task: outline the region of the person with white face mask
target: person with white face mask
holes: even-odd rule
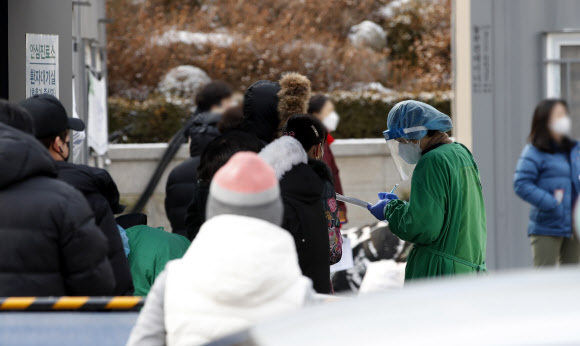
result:
[[[308,113],[321,121],[328,131],[327,137],[324,146],[324,154],[322,159],[329,167],[333,176],[334,186],[337,193],[343,194],[343,191],[340,178],[339,169],[336,163],[333,153],[331,149],[331,145],[335,140],[331,134],[333,132],[337,129],[340,119],[331,100],[326,96],[322,94],[319,94],[312,96],[309,102]],[[338,213],[341,224],[348,222],[346,205],[342,202],[338,202]]]
[[[400,238],[414,244],[406,266],[405,280],[485,271],[486,231],[486,216],[478,167],[468,149],[464,146],[451,140],[446,133],[452,128],[451,119],[431,106],[418,101],[410,100],[397,103],[389,112],[387,123],[388,129],[383,134],[389,145],[392,156],[403,178],[408,178],[412,173],[410,201],[406,202],[400,200],[392,193],[379,193],[379,200],[376,204],[367,206],[369,210],[377,219],[389,221],[390,230]]]
[[[565,100],[548,99],[540,102],[534,112],[529,140],[530,144],[525,147],[518,162],[514,177],[514,191],[518,196],[531,205],[530,220],[527,233],[532,247],[534,266],[554,266],[558,264],[576,264],[580,262],[580,244],[573,230],[571,214],[580,188],[580,154],[577,142],[571,139],[572,125]]]

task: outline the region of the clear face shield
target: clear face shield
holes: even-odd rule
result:
[[[389,130],[382,132],[385,138],[392,157],[396,167],[403,181],[410,179],[422,152],[418,140],[411,140],[404,138],[407,134],[427,130],[423,125],[409,128]]]

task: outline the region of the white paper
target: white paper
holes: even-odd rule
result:
[[[346,237],[343,237],[342,250],[342,256],[340,261],[335,264],[330,266],[330,271],[331,273],[335,272],[349,269],[354,266],[353,257],[353,253],[352,251],[350,239]]]
[[[336,199],[339,201],[347,203],[358,206],[362,208],[367,209],[368,202],[352,197],[343,196],[343,195],[336,193]]]
[[[88,118],[88,145],[99,155],[103,155],[107,152],[108,146],[108,123],[107,112],[106,85],[104,77],[100,80],[89,73]]]
[[[59,35],[50,35],[26,33],[26,98],[39,94],[51,94],[59,99],[59,74],[58,49]]]

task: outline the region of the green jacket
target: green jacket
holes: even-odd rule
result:
[[[415,244],[409,256],[405,276],[405,280],[429,277],[468,273],[485,270],[486,236],[486,215],[478,168],[469,150],[459,143],[440,145],[424,154],[419,161],[413,173],[410,198],[409,202],[394,200],[389,202],[385,210],[385,216],[392,232],[403,240]]]
[[[167,232],[159,228],[155,228],[144,225],[138,225],[127,229],[126,232],[129,239],[130,252],[128,258],[136,296],[146,296],[158,275],[163,271],[167,262],[171,260],[180,258],[185,254],[191,242],[186,238],[177,234]]]

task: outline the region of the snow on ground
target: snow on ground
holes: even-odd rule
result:
[[[367,46],[372,48],[376,50],[382,50],[386,45],[387,35],[383,28],[378,24],[368,20],[364,21],[351,27],[348,36],[348,38],[353,45],[358,46]]]
[[[181,43],[190,45],[194,45],[198,48],[203,48],[204,46],[211,45],[219,47],[227,47],[233,44],[234,40],[234,37],[227,33],[211,32],[212,33],[195,32],[171,29],[172,30],[167,31],[161,35],[153,37],[151,41],[155,44],[163,46],[169,45],[175,43]]]
[[[388,4],[382,7],[378,10],[378,15],[386,19],[391,18],[394,14],[395,10],[401,7],[405,4],[409,2],[409,0],[393,0]]]
[[[169,102],[178,103],[183,102],[180,100],[192,100],[202,86],[210,82],[211,79],[206,72],[199,68],[191,65],[182,65],[174,68],[167,72],[159,84],[158,89],[166,98]]]
[[[356,92],[371,91],[377,92],[380,93],[385,93],[385,94],[394,92],[395,91],[384,86],[379,82],[371,82],[369,83],[356,83],[352,89],[351,90]]]
[[[451,100],[453,96],[452,91],[424,92],[417,93],[392,91],[388,93],[384,93],[373,91],[349,91],[340,90],[331,93],[334,100],[342,100],[347,102],[351,102],[354,100],[367,99],[387,103],[391,103],[405,99],[415,99],[423,101],[434,99],[445,100]]]
[[[327,49],[327,47],[322,44],[317,42],[299,40],[295,40],[290,43],[286,44],[282,47],[282,51],[286,54],[290,53],[297,50],[304,52],[308,54],[311,54],[319,58],[323,56]]]

